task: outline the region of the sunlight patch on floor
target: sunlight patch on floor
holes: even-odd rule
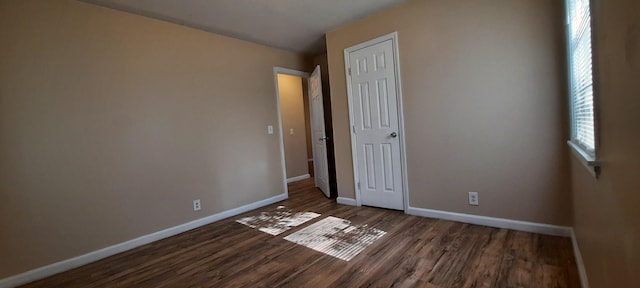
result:
[[[262,212],[258,215],[245,217],[235,221],[237,222],[271,235],[278,235],[292,228],[302,224],[321,215],[313,212],[301,212],[295,213],[283,206],[279,206],[275,211]]]
[[[386,234],[386,232],[366,225],[358,226],[352,226],[350,221],[335,217],[330,216],[284,238],[284,239],[297,244],[305,246],[314,250],[337,258],[346,261],[350,260],[376,241]]]

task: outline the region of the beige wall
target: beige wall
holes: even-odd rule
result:
[[[570,225],[570,193],[566,144],[566,98],[564,91],[562,2],[551,0],[432,1],[410,0],[403,4],[327,34],[338,188],[341,197],[354,198],[354,191],[343,49],[394,31],[398,32],[404,104],[410,205],[416,207],[563,225]],[[480,206],[474,208],[468,204],[468,191],[479,191]]]
[[[267,135],[267,124],[277,126],[277,108],[273,75],[273,66],[304,69],[306,61],[299,55],[180,26],[73,1],[0,1],[0,187],[0,278],[79,255],[219,212],[271,197],[283,193],[279,135]],[[202,199],[202,212],[192,212],[192,199]]]
[[[306,133],[304,103],[302,79],[301,77],[282,74],[278,74],[278,83],[282,121],[283,135],[285,153],[286,169],[287,178],[305,175],[309,173],[308,169],[307,152],[307,137]],[[294,131],[293,135],[290,134],[290,128]]]
[[[579,245],[585,264],[591,287],[640,287],[640,216],[640,81],[640,2],[633,0],[597,0],[593,9],[596,37],[594,44],[597,80],[600,84],[596,94],[599,111],[600,139],[598,155],[602,162],[602,171],[599,179],[593,178],[577,160],[572,160],[574,225]]]

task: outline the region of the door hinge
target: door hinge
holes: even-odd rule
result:
[[[348,75],[351,76],[351,68],[348,68]]]
[[[356,132],[356,130],[355,126],[352,126],[352,133],[355,134]]]
[[[361,186],[359,181],[357,184],[358,191],[359,189],[360,191],[360,186]]]

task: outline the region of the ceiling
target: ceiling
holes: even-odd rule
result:
[[[400,3],[405,0],[184,0],[180,1],[172,0],[81,0],[90,3],[183,25],[207,31],[274,47],[312,55],[320,54],[326,50],[324,34],[329,31]]]

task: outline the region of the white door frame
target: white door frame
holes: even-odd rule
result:
[[[281,158],[281,162],[283,177],[283,189],[287,199],[288,197],[288,190],[286,168],[285,154],[284,143],[284,136],[282,126],[282,117],[280,103],[280,98],[278,82],[278,74],[282,74],[302,77],[303,79],[307,79],[307,83],[310,75],[309,73],[297,70],[280,67],[273,67],[274,75],[274,80],[276,92],[276,100],[278,119],[278,126],[280,150]]]
[[[405,213],[409,210],[409,195],[407,169],[404,121],[402,94],[400,71],[399,53],[397,35],[397,31],[389,34],[370,40],[348,48],[344,49],[345,72],[347,84],[347,89],[349,112],[350,129],[352,160],[354,176],[354,187],[357,207],[362,205],[361,196],[361,192],[358,188],[359,177],[356,145],[356,140],[354,136],[354,130],[355,125],[351,77],[349,76],[350,66],[350,53],[360,49],[390,40],[392,41],[396,88],[399,130],[401,170],[403,191],[403,205]]]

